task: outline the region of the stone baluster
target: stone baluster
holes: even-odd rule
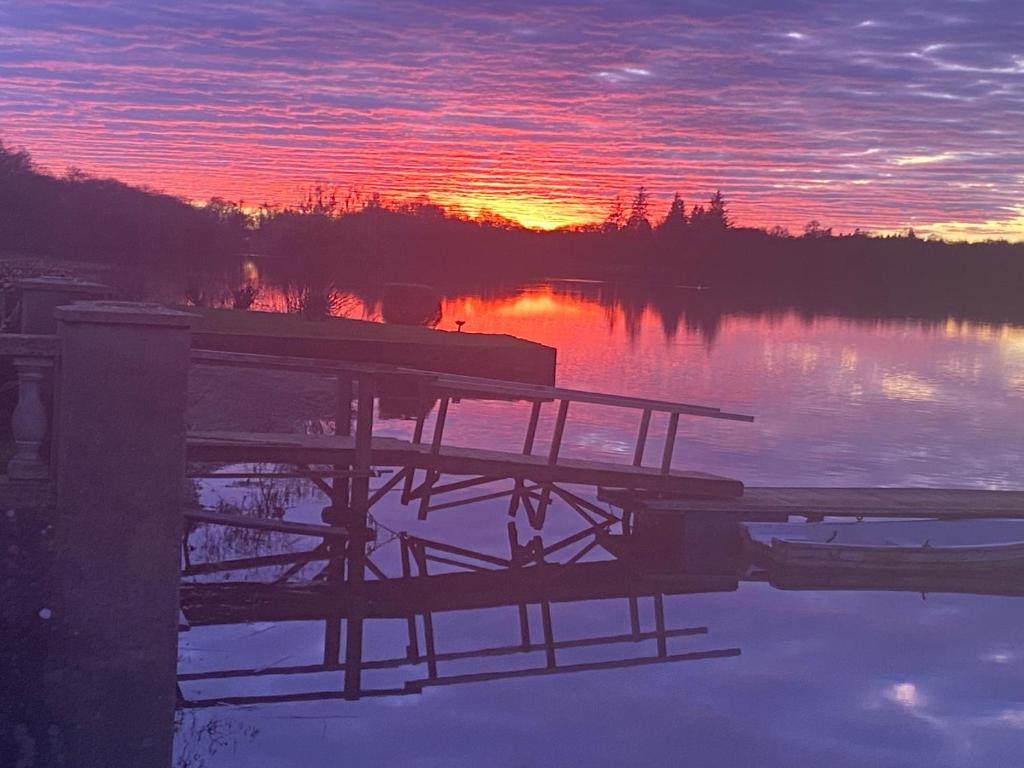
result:
[[[54,361],[46,357],[15,357],[14,364],[18,379],[18,402],[12,418],[15,452],[7,467],[7,476],[12,479],[35,480],[50,478],[51,469],[48,455],[44,455],[42,446],[49,434],[55,443],[60,439],[50,431],[49,402],[43,398],[44,383],[47,390],[52,387]],[[20,333],[41,336],[55,335],[57,331],[56,308],[77,301],[110,296],[112,289],[104,285],[67,277],[44,276],[19,280],[14,284],[20,295],[16,307],[19,316],[16,324]],[[5,325],[14,319],[4,318]]]
[[[54,364],[51,359],[38,357],[15,357],[14,364],[18,381],[18,401],[12,417],[12,430],[16,449],[7,467],[8,478],[31,480],[48,478],[49,473],[48,461],[43,456],[42,447],[48,431],[48,419],[42,396],[42,381]]]

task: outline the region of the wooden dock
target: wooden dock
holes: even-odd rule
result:
[[[369,619],[404,618],[408,628],[408,655],[393,664],[426,663],[429,675],[402,692],[429,685],[497,679],[510,673],[439,676],[432,613],[517,605],[522,641],[515,651],[541,648],[530,639],[527,605],[540,603],[545,667],[515,671],[514,675],[547,674],[578,669],[556,665],[555,652],[566,645],[551,634],[551,603],[622,597],[628,602],[631,642],[648,636],[641,629],[639,598],[653,597],[657,655],[614,663],[643,664],[703,657],[667,653],[662,598],[667,594],[733,590],[747,572],[733,548],[741,519],[784,520],[790,517],[1024,517],[1024,492],[931,489],[825,488],[746,488],[737,480],[673,467],[674,450],[682,417],[751,421],[751,417],[712,407],[491,380],[382,365],[203,351],[192,353],[193,364],[307,371],[336,376],[338,397],[335,435],[191,432],[186,443],[190,463],[269,463],[295,467],[283,472],[307,473],[332,499],[326,526],[305,525],[298,533],[320,541],[307,551],[267,553],[219,562],[186,563],[185,575],[201,579],[181,585],[184,611],[193,624],[248,621],[324,620],[324,662],[314,668],[258,670],[258,675],[344,669],[343,690],[308,694],[347,698],[394,693],[363,688],[362,624]],[[538,534],[521,543],[515,520],[507,520],[510,549],[507,557],[401,533],[401,573],[389,574],[371,546],[371,508],[389,492],[400,490],[402,503],[416,502],[420,519],[432,511],[506,497],[511,518],[521,509],[536,532],[543,529],[547,505],[556,498],[586,521],[583,528],[547,545]],[[619,464],[562,455],[568,417],[575,403],[635,410],[639,417],[633,454]],[[444,435],[451,405],[467,397],[528,403],[521,452],[451,444]],[[375,398],[396,382],[411,387],[422,402],[410,440],[374,435]],[[226,583],[201,580],[229,570],[265,573],[273,567],[275,583]],[[556,408],[550,439],[542,450],[534,450],[543,405]],[[654,418],[666,419],[656,459],[645,465]],[[597,489],[599,499],[620,508],[616,513],[580,495],[578,485]],[[588,562],[585,558],[598,547],[616,555],[613,561]],[[194,517],[191,523],[233,525],[232,520]],[[381,468],[393,469],[372,489],[369,480]],[[682,526],[647,525],[677,515]],[[657,549],[674,549],[680,531],[681,550],[662,558]],[[430,562],[456,572],[428,574]],[[227,670],[225,676],[246,676],[252,670]],[[417,652],[421,623],[426,654]],[[254,697],[235,698],[228,703],[255,703]],[[484,654],[511,653],[510,648],[484,650]],[[591,641],[619,642],[616,636]],[[304,582],[288,582],[305,572]],[[432,504],[434,496],[452,499]]]
[[[649,492],[690,496],[736,498],[744,492],[740,481],[705,473],[673,470],[663,474],[659,469],[606,462],[561,458],[555,463],[549,463],[547,457],[456,446],[441,446],[435,451],[428,445],[386,437],[373,437],[372,442],[371,464],[375,466],[406,468],[459,476],[467,475],[545,483],[555,482],[596,486],[606,485]],[[188,438],[188,459],[193,462],[270,462],[290,464],[314,464],[347,465],[353,464],[357,441],[353,436],[212,432],[192,432]]]
[[[370,494],[368,484],[357,492],[342,481],[330,494],[345,517],[351,507],[359,519],[390,490],[401,487],[403,504],[416,501],[420,520],[431,511],[508,496],[510,516],[523,508],[533,528],[542,529],[549,504],[557,497],[576,509],[599,515],[608,513],[564,487],[568,485],[609,486],[643,493],[706,498],[737,498],[743,494],[743,483],[730,478],[673,468],[673,457],[681,418],[692,417],[748,422],[754,418],[712,407],[505,381],[385,365],[194,350],[192,362],[201,365],[314,372],[335,376],[338,394],[334,435],[239,433],[194,431],[188,436],[187,455],[190,462],[272,462],[302,466],[321,464],[363,472],[380,466],[398,468],[394,475]],[[638,432],[630,464],[579,459],[562,455],[563,441],[573,402],[639,411]],[[496,451],[489,447],[457,446],[444,441],[451,403],[467,397],[529,403],[522,451]],[[384,387],[400,381],[430,405],[418,411],[411,441],[374,436],[375,397]],[[654,417],[665,418],[666,427],[657,467],[643,464]],[[547,452],[534,452],[543,405],[558,403]],[[432,504],[434,497],[503,482],[506,486],[440,503]],[[424,435],[428,413],[436,402],[437,408],[430,437]],[[353,398],[356,403],[355,431],[351,419]],[[445,474],[459,479],[444,483]]]

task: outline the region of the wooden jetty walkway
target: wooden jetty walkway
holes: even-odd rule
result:
[[[194,363],[316,370],[338,377],[338,428],[333,436],[191,432],[186,443],[190,462],[226,463],[260,461],[294,466],[296,473],[327,466],[341,474],[322,488],[346,509],[336,526],[305,526],[300,533],[321,541],[309,550],[187,566],[184,573],[199,578],[182,583],[183,609],[194,625],[264,621],[324,621],[324,659],[320,664],[185,673],[178,678],[185,688],[196,681],[344,671],[344,685],[332,690],[182,699],[181,705],[194,707],[410,694],[431,686],[734,656],[739,648],[671,653],[668,639],[705,632],[706,628],[667,629],[664,616],[664,596],[737,590],[740,581],[783,579],[780,588],[802,588],[781,574],[749,573],[728,546],[742,519],[785,520],[794,515],[814,519],[832,515],[877,516],[1024,516],[1024,492],[933,489],[745,488],[738,480],[673,468],[674,445],[682,415],[751,422],[751,417],[707,407],[403,369],[200,351]],[[431,511],[508,496],[510,516],[523,509],[533,529],[543,529],[546,505],[556,496],[584,520],[582,529],[545,545],[539,536],[521,544],[515,522],[508,521],[510,551],[506,557],[401,533],[401,574],[388,574],[367,548],[369,509],[391,490],[401,488],[403,503],[417,502],[421,519]],[[448,445],[444,435],[450,404],[461,396],[527,401],[531,407],[521,453]],[[560,449],[571,404],[579,402],[638,410],[640,417],[630,464],[565,458]],[[517,607],[520,644],[446,653],[436,649],[434,613],[502,607]],[[616,598],[628,601],[629,633],[567,641],[554,638],[552,604]],[[395,379],[411,382],[428,407],[419,413],[410,441],[373,435],[373,396],[380,386]],[[406,656],[390,659],[363,659],[363,622],[375,619],[405,619],[408,639]],[[588,664],[563,664],[557,656],[564,648],[654,641],[656,654]],[[545,654],[544,666],[444,675],[440,663],[541,651]],[[407,667],[426,664],[426,676],[390,690],[365,687],[363,670]],[[852,584],[850,588],[926,587],[1000,594],[1019,594],[1003,582],[942,580],[888,586]],[[265,567],[285,568],[273,583],[204,581],[204,577],[225,570],[258,570]],[[652,418],[662,413],[668,421],[657,467],[644,465]],[[533,452],[543,404],[558,403],[552,438],[546,452]],[[666,516],[687,520],[681,540],[642,524]],[[614,514],[567,488],[567,484],[597,488],[597,500],[618,509]],[[437,503],[431,499],[496,483],[505,487]],[[640,600],[653,600],[654,631],[641,628]],[[542,636],[539,642],[530,635],[530,605],[540,607]],[[371,491],[369,473],[384,466],[396,471]],[[349,427],[353,379],[358,400],[355,435]],[[289,580],[318,561],[313,582]],[[597,547],[614,556],[612,560],[584,561]],[[432,435],[426,436],[426,411],[437,403]],[[229,525],[231,521],[193,516],[190,521]],[[363,473],[361,489],[343,473]],[[430,562],[449,572],[428,573]]]
[[[348,508],[360,507],[355,516],[364,515],[386,492],[401,486],[403,503],[416,502],[421,520],[434,510],[474,503],[486,499],[508,497],[510,515],[523,508],[533,527],[540,529],[553,496],[598,515],[604,511],[567,489],[565,485],[608,486],[650,493],[692,497],[735,498],[743,494],[743,483],[730,478],[676,469],[672,467],[680,420],[683,416],[750,422],[753,417],[706,406],[631,397],[381,365],[197,350],[192,353],[193,364],[309,372],[335,376],[338,394],[334,435],[298,435],[193,431],[188,437],[187,450],[190,462],[274,462],[304,466],[320,464],[367,473],[373,466],[398,468],[393,476],[364,500],[349,494]],[[638,430],[631,462],[620,464],[564,457],[561,450],[571,407],[574,402],[639,411]],[[447,444],[444,437],[451,403],[465,397],[527,402],[531,405],[521,451],[514,452]],[[397,382],[414,392],[421,403],[411,441],[374,436],[374,398],[383,386]],[[652,420],[661,413],[667,421],[658,467],[644,466]],[[558,402],[551,439],[545,454],[535,455],[535,445],[544,403]],[[435,504],[431,501],[438,496],[503,481],[512,483],[501,489]],[[424,436],[427,415],[436,401],[437,413],[429,440]],[[352,399],[356,400],[355,432],[351,424]],[[443,476],[456,476],[456,481],[442,482]],[[347,488],[347,480],[335,485]]]
[[[554,464],[547,457],[456,446],[442,446],[435,451],[430,446],[387,437],[373,437],[371,461],[375,467],[401,467],[453,475],[471,475],[494,479],[504,478],[598,486],[604,484],[622,488],[636,488],[651,492],[699,497],[738,497],[744,492],[739,481],[706,473],[671,470],[666,474],[654,468],[560,457]],[[198,431],[190,433],[188,443],[188,458],[197,462],[266,462],[306,464],[352,464],[356,450],[355,437],[327,435],[230,433],[211,433]]]

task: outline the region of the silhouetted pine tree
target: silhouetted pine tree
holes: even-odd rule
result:
[[[625,224],[625,214],[621,199],[617,194],[612,203],[610,210],[603,223],[602,228],[604,232],[614,232],[622,229]]]
[[[726,202],[720,190],[714,193],[709,202],[709,205],[705,215],[705,224],[710,228],[722,230],[729,228],[732,225],[726,209]]]
[[[697,228],[703,225],[705,219],[707,214],[703,205],[694,205],[691,211],[689,222],[692,227]]]
[[[658,226],[658,230],[667,234],[682,232],[688,223],[688,218],[686,213],[685,204],[680,194],[676,192],[669,209],[664,219]]]
[[[643,234],[650,234],[651,230],[650,222],[648,217],[649,211],[649,195],[644,186],[640,186],[631,204],[630,213],[626,223],[626,229],[632,232]]]

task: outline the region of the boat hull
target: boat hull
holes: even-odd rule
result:
[[[890,572],[959,571],[1024,570],[1024,541],[962,546],[904,546],[839,544],[809,541],[792,541],[774,538],[764,554],[770,564],[778,567],[838,570],[874,570]]]

